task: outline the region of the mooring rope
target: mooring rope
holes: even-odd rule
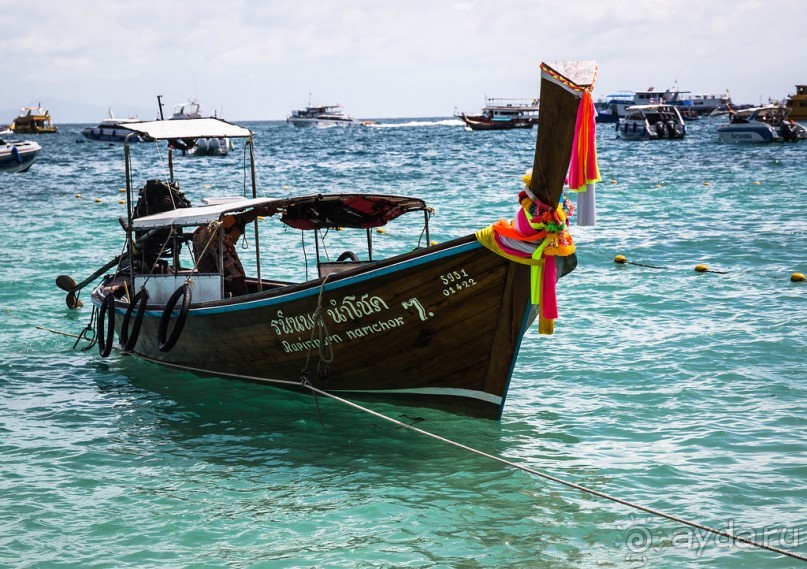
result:
[[[591,495],[595,496],[691,527],[755,547],[768,550],[798,560],[807,562],[807,556],[763,543],[695,522],[645,506],[556,477],[527,466],[518,464],[419,428],[387,416],[323,390],[317,388],[308,383],[302,384],[314,393],[322,395],[396,425],[455,447],[478,455],[539,477]]]
[[[483,457],[510,467],[579,491],[595,496],[678,523],[758,548],[763,549],[801,561],[807,562],[807,556],[763,543],[695,522],[645,506],[556,477],[527,466],[516,463],[419,428],[390,417],[311,385],[307,377],[308,358],[302,376],[302,381],[295,385],[301,385],[313,393],[317,409],[318,416],[322,424],[318,401],[316,395],[321,395],[398,426],[457,448]],[[53,333],[80,338],[79,336],[46,328],[38,325],[37,328]],[[254,378],[232,374],[223,373],[218,375],[265,381],[263,378]],[[320,304],[325,282],[323,281],[320,293]],[[293,384],[291,382],[278,380],[277,383]],[[170,367],[180,367],[160,361]],[[145,360],[156,361],[145,356]]]

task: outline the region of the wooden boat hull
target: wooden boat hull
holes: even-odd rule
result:
[[[462,114],[461,118],[468,127],[473,130],[501,130],[524,129],[531,129],[535,123],[535,120],[530,118],[524,119],[498,120],[493,120],[483,116],[471,117]]]
[[[472,235],[437,247],[432,247],[306,283],[281,287],[241,297],[191,305],[177,345],[170,352],[159,351],[157,337],[163,307],[148,305],[133,353],[148,360],[193,372],[263,382],[285,388],[302,389],[304,377],[315,387],[360,398],[378,397],[451,410],[478,417],[497,418],[501,415],[513,367],[525,331],[537,313],[530,301],[530,268],[507,260],[482,247]],[[118,334],[128,304],[117,301],[115,323]],[[93,302],[100,306],[105,293],[103,285],[93,292]],[[319,310],[321,321],[313,316]]]

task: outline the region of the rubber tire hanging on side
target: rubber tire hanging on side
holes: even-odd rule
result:
[[[182,331],[192,299],[191,285],[187,282],[177,289],[176,289],[166,304],[161,317],[158,330],[158,347],[161,352],[169,352],[175,345]],[[173,330],[168,338],[166,339],[169,324],[174,308],[182,296],[182,304]]]
[[[359,261],[358,257],[355,252],[347,250],[341,253],[337,259],[337,262],[352,261],[357,262]]]
[[[97,324],[97,336],[100,356],[104,358],[108,357],[111,353],[114,336],[115,308],[115,299],[114,295],[111,291],[105,297],[100,306]],[[105,331],[105,316],[107,321]]]
[[[131,352],[134,348],[137,342],[145,310],[149,297],[148,291],[142,287],[131,300],[124,316],[120,333],[120,339],[121,347],[124,352]],[[129,332],[129,321],[136,305],[138,308],[132,328],[130,336]]]

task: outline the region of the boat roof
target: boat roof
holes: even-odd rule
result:
[[[647,110],[655,110],[662,109],[671,110],[676,109],[676,105],[666,104],[650,104],[646,105],[635,105],[627,107],[625,111],[631,111],[640,110],[638,111]]]
[[[132,228],[137,229],[149,229],[159,227],[182,226],[197,226],[219,220],[223,214],[261,206],[270,206],[279,200],[267,198],[257,198],[253,199],[243,198],[217,201],[211,205],[198,206],[194,207],[175,209],[137,218],[132,221]]]
[[[142,135],[146,140],[150,141],[176,139],[217,138],[244,138],[252,136],[253,131],[217,118],[194,118],[190,119],[166,120],[126,123],[126,128]]]
[[[208,205],[176,209],[134,219],[132,223],[133,229],[146,229],[175,226],[180,227],[201,225],[220,220],[224,214],[262,207],[282,211],[281,221],[289,226],[300,230],[346,228],[366,228],[379,227],[408,212],[429,210],[424,201],[418,198],[373,194],[345,194],[319,195],[277,199],[269,198],[213,198],[207,201]]]

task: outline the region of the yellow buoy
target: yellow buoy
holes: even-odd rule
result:
[[[760,185],[760,182],[759,181],[755,181],[754,180],[753,185]]]
[[[623,264],[627,263],[627,259],[625,256],[621,255],[616,255],[614,259],[614,262],[619,264]]]
[[[377,233],[384,234],[382,233],[386,233],[385,232],[384,228],[378,228],[377,231]]]
[[[119,200],[118,203],[120,204],[124,204],[127,202],[124,200]]]
[[[95,202],[97,203],[101,203],[102,202],[101,198],[95,198]]]
[[[706,181],[704,181],[703,184],[705,186],[710,186],[710,182]]]
[[[616,184],[617,182],[617,180],[610,180],[611,185],[612,184]]]
[[[807,282],[807,278],[804,274],[796,272],[798,273],[793,273],[790,278],[792,282]]]
[[[119,193],[123,193],[127,191],[126,190],[125,188],[119,188]]]
[[[704,264],[700,264],[696,265],[694,270],[697,272],[704,273],[709,271],[708,267]]]
[[[432,246],[435,246],[439,243],[437,241],[433,240],[428,243]]]
[[[655,188],[656,187],[657,188],[661,188],[662,186],[662,184],[656,184]]]

